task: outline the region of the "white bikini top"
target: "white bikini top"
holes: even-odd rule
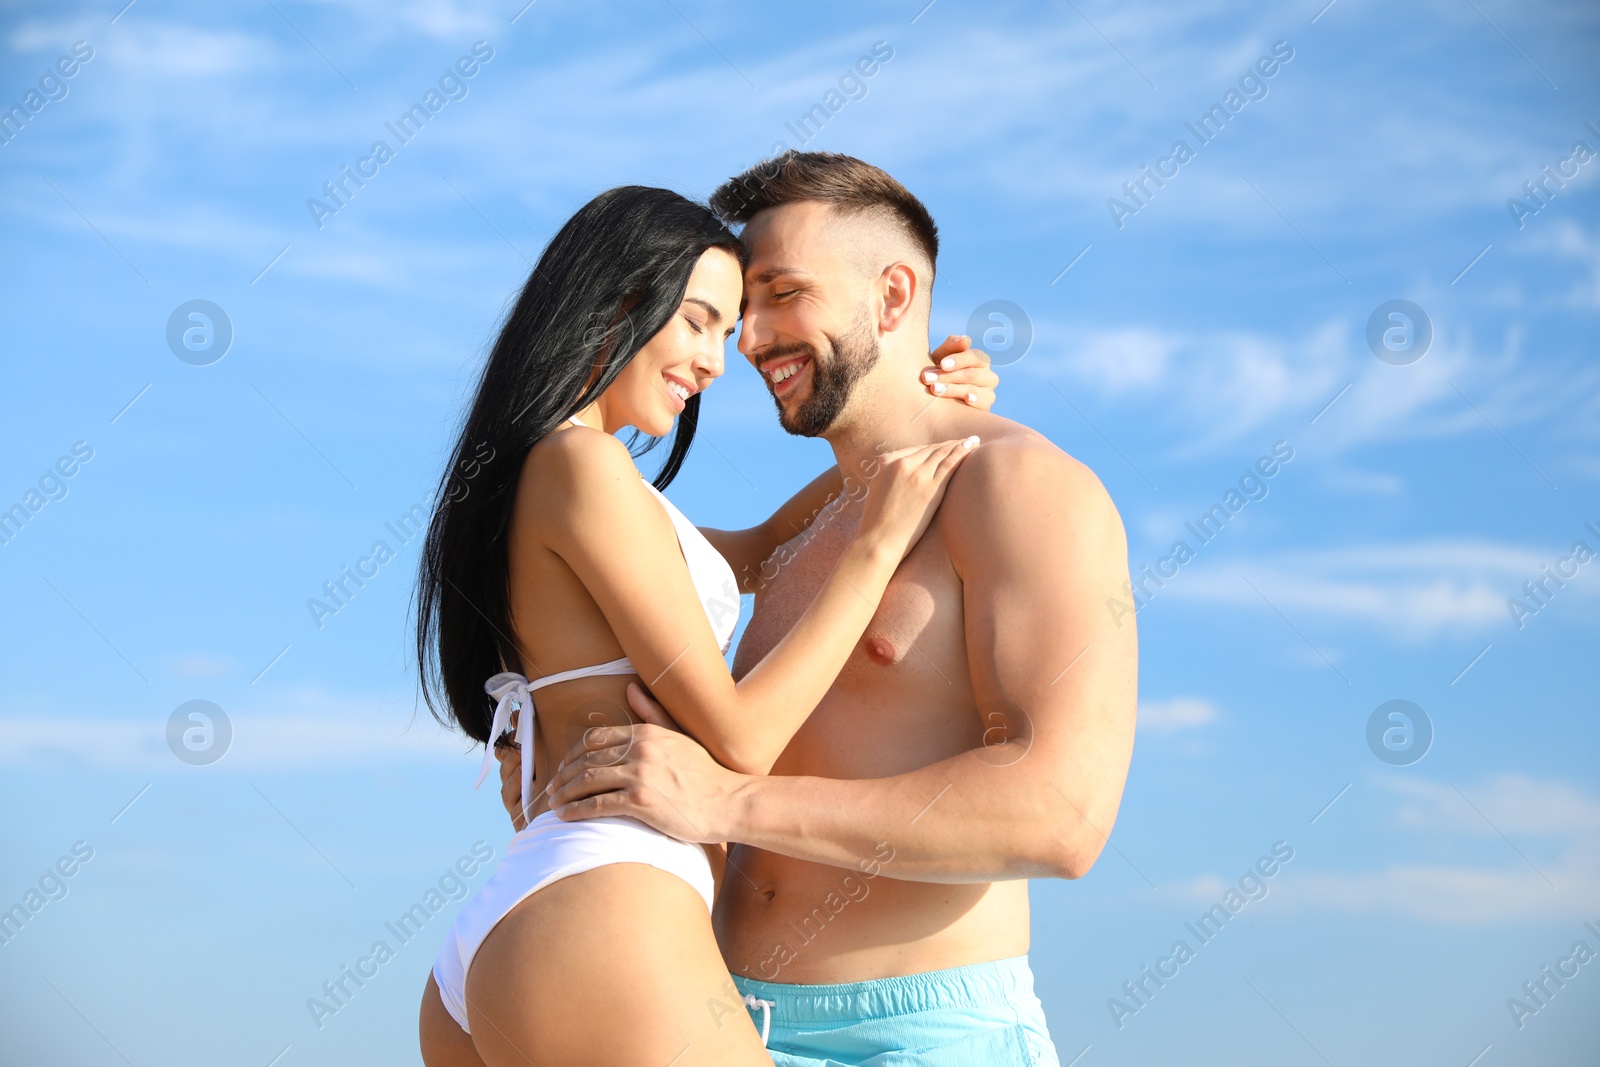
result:
[[[507,731],[512,711],[519,711],[515,734],[522,753],[521,778],[524,820],[532,803],[530,793],[534,763],[534,733],[535,709],[531,693],[548,686],[582,678],[638,673],[629,659],[625,657],[604,663],[561,672],[530,681],[518,672],[502,672],[488,679],[484,690],[498,702],[475,788],[481,785],[494,764],[494,741]],[[647,480],[645,485],[661,503],[673,524],[693,584],[723,655],[727,653],[738,623],[741,605],[738,587],[731,566],[690,521]],[[584,425],[576,419],[570,420],[575,425]]]

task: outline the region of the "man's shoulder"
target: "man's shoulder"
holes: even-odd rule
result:
[[[1050,491],[1055,498],[1087,504],[1111,502],[1101,481],[1090,468],[1033,428],[992,414],[980,434],[982,442],[979,448],[964,460],[951,481],[947,497],[963,508],[981,508],[1016,500],[1031,492]]]
[[[1120,535],[1123,523],[1110,495],[1093,470],[1033,428],[992,415],[983,430],[981,447],[965,459],[952,477],[939,519],[954,547],[1002,544],[1013,539],[999,534],[1043,533],[1066,523],[1078,528],[1098,527]]]

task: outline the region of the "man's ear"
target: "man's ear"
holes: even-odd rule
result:
[[[885,267],[880,276],[879,283],[880,295],[882,302],[879,319],[879,327],[882,332],[891,333],[905,326],[910,320],[912,310],[920,293],[921,281],[914,267],[903,261],[897,261]]]

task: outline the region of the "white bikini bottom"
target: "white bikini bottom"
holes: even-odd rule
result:
[[[444,1005],[463,1030],[469,1032],[465,991],[467,975],[476,952],[491,930],[522,900],[561,879],[615,863],[643,863],[680,877],[702,896],[709,912],[713,903],[714,881],[708,858],[700,846],[678,841],[628,817],[606,817],[563,823],[553,812],[544,812],[515,836],[492,876],[465,905],[447,936],[432,970]]]

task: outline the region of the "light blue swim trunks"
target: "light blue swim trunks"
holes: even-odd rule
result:
[[[771,1003],[767,1046],[776,1067],[1014,1067],[1060,1067],[1025,956],[998,961],[865,982],[829,985],[781,984],[733,976],[739,992],[747,998]],[[763,1025],[763,1007],[750,1008],[758,1032]]]

